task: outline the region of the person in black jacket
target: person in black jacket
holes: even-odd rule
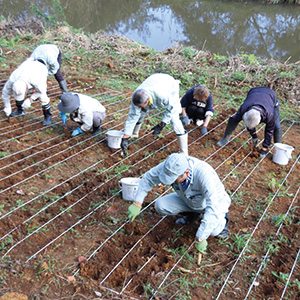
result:
[[[261,157],[265,156],[274,136],[274,143],[282,143],[282,130],[280,125],[279,112],[279,101],[275,93],[272,89],[265,87],[255,87],[250,89],[244,102],[234,116],[229,118],[223,138],[217,143],[217,146],[222,146],[228,143],[229,140],[239,122],[243,119],[248,130],[252,138],[253,144],[255,147],[259,141],[256,133],[256,126],[262,122],[266,124],[264,139],[259,153]]]
[[[189,125],[192,120],[197,126],[201,126],[203,124],[201,131],[202,135],[207,133],[207,127],[212,116],[214,112],[213,105],[213,99],[211,94],[208,89],[205,85],[201,85],[199,84],[188,90],[181,100],[182,112],[182,121],[184,125]]]

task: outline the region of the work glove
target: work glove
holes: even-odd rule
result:
[[[182,118],[182,121],[185,126],[189,125],[191,121],[190,120],[188,116],[186,116]]]
[[[208,254],[206,252],[208,243],[206,242],[208,241],[205,240],[201,241],[196,241],[195,244],[196,248],[200,253],[206,255],[204,254]]]
[[[121,147],[123,151],[124,155],[126,155],[126,151],[128,148],[129,138],[122,138],[121,143]]]
[[[65,113],[59,113],[60,117],[61,115],[61,119],[64,125],[65,123],[66,125],[66,122],[68,119]]]
[[[128,217],[132,220],[130,221],[134,221],[135,218],[139,215],[141,208],[140,206],[134,203],[133,204],[129,206],[128,211]]]
[[[201,129],[201,133],[204,135],[208,134],[207,133],[207,129],[204,125]]]
[[[253,148],[254,147],[256,147],[259,140],[257,134],[256,133],[252,135]]]
[[[72,137],[80,134],[83,133],[83,132],[79,126],[77,129],[73,130],[72,134],[71,135]]]
[[[153,130],[153,134],[156,135],[160,134],[162,130],[166,125],[166,123],[162,122],[160,122],[160,123],[151,129],[152,132]]]
[[[260,157],[262,158],[266,156],[267,152],[267,150],[260,149],[259,154]]]
[[[28,99],[25,99],[22,105],[23,109],[27,109],[32,106],[31,105],[31,104],[33,100],[30,98],[26,98]]]

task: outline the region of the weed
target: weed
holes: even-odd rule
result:
[[[232,250],[233,252],[235,247],[236,248],[238,253],[245,247],[247,241],[250,237],[250,234],[243,234],[239,232],[240,233],[235,234],[234,232],[231,236],[231,238],[233,242],[232,245]]]
[[[0,152],[0,158],[2,158],[8,155],[9,153],[9,151],[5,151],[7,152]]]

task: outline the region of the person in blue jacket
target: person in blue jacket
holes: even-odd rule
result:
[[[176,224],[187,225],[199,218],[203,215],[200,225],[196,233],[196,248],[200,253],[205,254],[208,244],[206,239],[210,236],[221,238],[226,238],[229,233],[229,215],[228,213],[231,200],[216,172],[209,164],[194,157],[188,156],[181,152],[172,154],[165,160],[145,173],[140,182],[135,197],[134,202],[128,207],[128,215],[132,222],[139,214],[144,200],[150,190],[154,185],[161,184],[171,185],[175,192],[158,198],[155,203],[155,208],[158,213],[162,215],[171,215],[184,214],[184,216],[177,219]]]
[[[197,126],[201,126],[203,124],[201,131],[202,135],[207,133],[207,127],[212,116],[214,112],[213,105],[213,98],[207,86],[199,84],[188,90],[181,100],[182,112],[182,121],[185,125],[189,125],[192,120]]]
[[[256,127],[262,122],[266,124],[264,139],[259,153],[261,157],[265,156],[272,141],[272,137],[274,136],[274,143],[282,143],[282,130],[279,117],[279,101],[275,93],[272,89],[265,87],[255,87],[250,89],[244,102],[234,116],[229,118],[223,138],[217,143],[217,146],[221,146],[226,145],[238,124],[242,120],[243,120],[251,136],[254,147],[258,144],[258,137],[256,131]]]

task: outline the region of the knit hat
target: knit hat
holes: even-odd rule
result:
[[[184,172],[188,170],[189,169],[189,165],[187,157],[184,153],[175,153],[173,154],[172,154],[167,158],[163,164],[162,172],[159,174],[159,178],[162,183],[168,185],[169,185],[175,182],[178,177],[184,174]]]
[[[26,95],[26,83],[22,80],[16,80],[14,83],[12,88],[13,92],[13,97],[18,101],[24,100]]]
[[[59,110],[63,113],[70,113],[77,109],[80,105],[80,100],[77,94],[74,94],[70,92],[65,92],[61,97],[61,102],[57,105]]]

